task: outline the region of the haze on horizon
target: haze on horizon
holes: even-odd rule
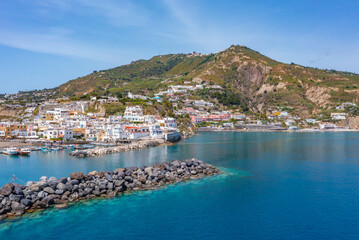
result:
[[[35,1],[15,0],[2,0],[0,4],[0,78],[1,84],[0,93],[12,93],[22,90],[29,90],[55,87],[69,80],[89,74],[94,70],[106,69],[129,63],[134,60],[147,59],[159,54],[196,52],[211,53],[223,50],[234,44],[245,45],[273,59],[288,63],[293,62],[306,66],[347,71],[359,73],[359,16],[356,12],[359,8],[359,0],[349,0],[342,2],[331,0],[276,1],[272,2],[261,0],[257,1],[227,0],[222,1],[186,0],[141,0],[137,1],[121,0],[39,0]]]

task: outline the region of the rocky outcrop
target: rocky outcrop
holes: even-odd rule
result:
[[[76,150],[70,153],[71,156],[82,157],[96,156],[101,155],[115,153],[126,151],[151,147],[154,147],[165,143],[165,139],[154,139],[152,140],[144,140],[123,145],[114,147],[100,148],[89,149],[83,150]]]
[[[177,160],[147,167],[137,167],[121,168],[114,171],[98,172],[94,171],[87,174],[80,172],[71,173],[69,178],[64,177],[59,179],[53,178],[41,177],[39,182],[31,181],[27,182],[26,186],[14,183],[9,183],[0,188],[0,219],[15,216],[20,216],[25,213],[33,211],[37,209],[44,209],[53,206],[59,206],[56,208],[65,208],[69,202],[75,202],[84,199],[88,199],[101,196],[106,197],[113,197],[121,193],[126,191],[147,190],[156,188],[165,185],[183,181],[205,177],[221,173],[218,169],[201,161],[194,159],[190,159],[182,161]]]

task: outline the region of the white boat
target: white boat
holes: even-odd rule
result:
[[[6,148],[3,152],[3,154],[8,155],[18,155],[19,153],[19,149],[15,148]]]
[[[19,155],[29,155],[31,151],[31,149],[27,148],[22,148],[21,150],[20,148]]]

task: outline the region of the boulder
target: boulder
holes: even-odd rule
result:
[[[45,191],[41,191],[36,195],[41,199],[42,199],[46,197],[47,195],[48,197],[48,193],[44,192]]]
[[[19,195],[11,194],[9,197],[9,198],[11,201],[15,201],[20,202],[20,201],[23,197],[23,195]]]
[[[59,179],[58,182],[59,183],[61,183],[66,184],[68,181],[69,180],[65,177],[63,177]]]
[[[53,188],[49,187],[45,187],[43,190],[43,191],[48,193],[51,194],[55,193],[55,190]]]
[[[66,191],[67,190],[67,186],[63,183],[62,184],[61,182],[57,184],[56,188],[59,190],[61,190]]]
[[[43,206],[47,206],[53,204],[54,204],[54,200],[52,196],[48,196],[44,198],[41,200],[41,205]]]
[[[79,189],[79,185],[74,185],[72,191],[73,192],[77,192]]]
[[[113,180],[112,176],[110,174],[106,173],[104,173],[105,178],[110,182],[114,181]]]
[[[21,204],[27,207],[31,207],[33,203],[31,200],[27,199],[22,199],[21,202]]]
[[[29,187],[31,190],[36,192],[39,191],[40,188],[39,188],[38,184],[34,184]]]
[[[173,162],[172,160],[172,166],[173,166],[177,168],[181,166],[181,164],[178,160],[174,160]]]
[[[5,184],[1,189],[0,187],[0,194],[4,196],[9,196],[12,192],[14,189],[14,185],[11,183],[7,183],[9,184]]]
[[[38,185],[40,190],[43,190],[44,188],[49,186],[47,182],[38,182],[37,185]]]
[[[112,191],[114,187],[114,184],[112,182],[108,182],[107,187],[107,189]]]
[[[92,193],[93,194],[97,196],[101,196],[99,195],[101,194],[99,190],[95,189],[97,190],[93,190]]]
[[[40,181],[45,182],[48,180],[47,176],[42,176],[41,178],[40,176]]]
[[[54,177],[51,177],[47,180],[50,181],[56,181],[58,180]]]
[[[11,207],[11,211],[16,213],[19,214],[23,214],[25,210],[25,206],[18,202],[12,202]]]
[[[122,186],[125,182],[125,180],[116,180],[115,182],[115,186],[118,187]]]
[[[76,179],[74,179],[69,182],[73,185],[78,185],[79,183],[80,182]]]
[[[62,195],[64,192],[64,190],[60,190],[58,188],[55,192],[56,195]]]
[[[17,195],[24,195],[22,188],[18,186],[15,187],[13,192]]]
[[[118,171],[118,177],[124,178],[125,176],[125,172],[124,171],[120,171],[119,173]]]
[[[70,183],[72,182],[68,182],[64,185],[66,185],[67,190],[72,191],[73,187],[74,186]]]
[[[0,216],[7,213],[11,211],[11,207],[9,206],[4,206],[4,207],[0,209]],[[0,219],[1,221],[1,217]]]
[[[50,182],[49,180],[48,185],[48,186],[54,189],[56,189],[56,187],[58,183],[57,181],[52,181]]]
[[[96,171],[92,171],[91,173],[90,171],[88,175],[93,176],[95,176],[99,173]]]
[[[125,178],[125,182],[126,181],[130,183],[132,183],[133,180],[131,176],[125,176],[124,180]]]
[[[27,187],[29,187],[36,183],[35,181],[28,181],[26,184]]]
[[[102,190],[107,188],[107,182],[102,181],[102,182],[99,183],[99,188]]]
[[[83,172],[73,172],[75,173],[71,173],[70,176],[71,179],[81,180],[85,177],[84,176]]]

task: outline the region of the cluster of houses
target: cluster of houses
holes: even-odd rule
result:
[[[255,128],[255,126],[262,129],[267,125],[268,127],[277,126],[290,130],[301,130],[297,125],[307,126],[307,131],[309,127],[313,130],[333,130],[348,129],[348,126],[338,126],[334,122],[348,119],[348,113],[342,112],[335,112],[330,114],[330,118],[333,122],[323,122],[314,118],[302,119],[297,116],[293,116],[286,111],[281,111],[279,110],[273,111],[267,115],[267,120],[265,121],[259,120],[255,118],[244,114],[237,110],[219,111],[210,110],[210,108],[203,109],[196,107],[185,107],[175,112],[177,115],[188,114],[193,124],[200,126],[204,123],[210,123],[222,127],[233,127],[233,123],[229,122],[236,122],[237,125],[242,125],[251,126],[251,128]],[[354,106],[352,103],[350,106]]]
[[[169,117],[165,118],[154,115],[144,115],[142,106],[128,106],[123,114],[114,116],[104,117],[104,113],[86,113],[87,107],[95,102],[102,104],[115,103],[121,101],[116,97],[94,97],[89,101],[71,101],[67,98],[52,100],[48,100],[53,92],[50,90],[45,92],[35,92],[36,97],[41,100],[21,106],[12,103],[11,107],[23,108],[22,123],[10,122],[0,122],[0,138],[38,138],[71,140],[75,138],[79,138],[94,141],[114,141],[124,139],[153,138],[165,138],[167,132],[177,131],[177,125],[175,119]],[[127,97],[131,99],[141,99],[152,105],[151,99],[161,103],[164,98],[172,103],[174,115],[181,116],[188,115],[193,124],[198,125],[205,123],[213,123],[224,126],[233,126],[233,122],[256,126],[269,125],[282,126],[291,130],[298,130],[299,125],[312,127],[324,130],[340,128],[332,122],[338,122],[348,119],[347,109],[357,108],[357,104],[348,102],[337,106],[330,115],[330,119],[326,118],[325,122],[313,118],[303,119],[297,116],[292,116],[289,108],[276,108],[266,113],[266,120],[261,119],[245,114],[239,110],[216,110],[220,108],[210,101],[190,97],[193,91],[204,89],[221,89],[221,86],[204,83],[200,78],[195,78],[191,81],[187,81],[180,85],[174,85],[168,86],[167,90],[163,89],[150,97],[127,92]],[[18,94],[2,96],[0,104],[5,105],[20,97],[31,96],[30,92],[22,92]]]
[[[90,141],[115,141],[127,139],[154,138],[166,138],[168,133],[178,132],[176,122],[174,118],[155,116],[157,115],[144,115],[143,110],[141,106],[131,106],[127,107],[123,115],[110,116],[106,118],[93,113],[84,114],[85,102],[73,102],[66,105],[54,107],[48,107],[52,104],[48,103],[40,107],[40,114],[36,116],[33,120],[22,123],[6,122],[0,123],[0,138],[14,138],[37,139],[57,140],[70,141],[74,139],[84,139]]]

